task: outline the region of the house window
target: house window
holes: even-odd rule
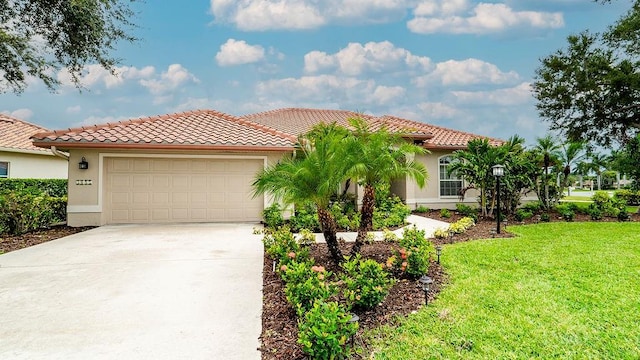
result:
[[[0,178],[8,178],[9,174],[9,163],[0,161]]]
[[[439,159],[439,178],[440,196],[444,197],[459,196],[462,188],[462,180],[458,178],[454,172],[449,172],[448,167],[452,160],[451,156],[446,156]]]

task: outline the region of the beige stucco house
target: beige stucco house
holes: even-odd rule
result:
[[[251,184],[258,171],[292,153],[298,136],[320,122],[348,125],[348,118],[360,116],[369,122],[373,128],[384,126],[391,130],[403,131],[405,138],[429,149],[432,153],[418,158],[427,166],[430,176],[428,185],[420,190],[412,181],[398,180],[392,188],[409,206],[452,207],[459,201],[457,191],[463,186],[462,182],[446,172],[448,157],[453,151],[466,147],[467,141],[480,136],[390,116],[374,117],[347,111],[289,108],[238,117],[211,110],[202,110],[137,119],[114,123],[42,133],[33,136],[35,146],[46,148],[54,147],[69,152],[69,191],[68,224],[74,226],[132,223],[259,221],[263,209],[271,204],[270,196],[253,198]],[[472,196],[466,196],[469,202],[475,201]]]
[[[0,113],[0,178],[52,178],[63,179],[67,178],[67,174],[68,164],[64,154],[58,153],[59,157],[49,148],[43,148],[34,146],[30,138],[34,134],[49,130],[44,128]]]

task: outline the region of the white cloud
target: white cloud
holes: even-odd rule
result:
[[[210,10],[217,22],[230,23],[245,31],[260,31],[276,29],[296,30],[317,28],[333,22],[358,23],[379,23],[402,18],[407,10],[416,0],[326,0],[322,1],[314,0],[243,0],[239,1],[223,0],[210,0]]]
[[[500,89],[489,91],[477,91],[473,92],[469,91],[453,91],[452,93],[456,98],[459,103],[470,104],[492,105],[507,106],[514,106],[529,103],[533,101],[533,97],[531,91],[531,84],[527,82],[524,82],[514,87]]]
[[[104,117],[98,116],[90,116],[80,121],[82,122],[75,124],[78,126],[90,126],[103,124],[110,123],[115,123],[120,121],[132,119],[131,117],[121,116],[102,116]]]
[[[430,58],[413,55],[410,51],[403,48],[399,48],[389,41],[384,41],[380,42],[370,42],[363,45],[359,43],[349,43],[347,47],[332,55],[318,51],[313,51],[305,55],[305,72],[310,73],[316,73],[326,70],[339,70],[340,73],[353,76],[360,75],[364,73],[387,73],[412,69],[425,70],[429,68],[431,63]]]
[[[481,34],[501,32],[511,28],[526,27],[541,29],[552,28],[559,28],[564,26],[564,19],[562,13],[558,12],[522,11],[516,11],[505,4],[497,3],[479,3],[469,12],[469,4],[463,0],[427,0],[418,5],[414,11],[415,18],[409,21],[407,25],[412,32],[424,34],[439,33],[470,34]]]
[[[65,112],[70,114],[74,114],[79,113],[82,109],[80,105],[75,105],[77,106],[70,106],[66,108]]]
[[[390,103],[395,100],[404,96],[406,91],[403,87],[399,86],[387,87],[389,86],[377,86],[372,96],[373,101],[379,104],[386,104]]]
[[[417,105],[417,106],[422,112],[424,118],[429,119],[446,119],[451,118],[458,117],[462,116],[462,112],[455,108],[445,104],[441,102],[424,102]]]
[[[80,81],[83,86],[89,88],[93,88],[101,84],[108,89],[114,88],[124,84],[125,81],[130,80],[147,79],[153,76],[155,70],[153,66],[149,66],[139,69],[135,67],[124,66],[115,68],[113,74],[98,64],[92,64],[86,66],[80,76]],[[61,82],[62,86],[71,87],[75,86],[72,81],[72,77],[67,69],[61,69],[57,75],[57,79]]]
[[[227,42],[221,45],[219,52],[215,56],[217,63],[221,66],[229,66],[247,64],[257,62],[263,60],[265,56],[265,52],[264,48],[258,45],[250,45],[242,40],[228,39]]]
[[[160,78],[148,79],[144,79],[140,81],[140,84],[149,90],[152,94],[157,95],[166,94],[166,93],[174,90],[187,83],[199,83],[199,80],[185,68],[180,64],[173,64],[168,67],[168,69],[160,75]]]
[[[7,111],[9,110],[2,111],[2,113],[14,118],[21,120],[25,120],[26,121],[30,119],[33,115],[34,114],[32,110],[25,108],[22,108],[11,111]]]
[[[414,79],[414,84],[419,87],[425,87],[434,82],[440,83],[444,85],[462,85],[485,84],[500,84],[511,83],[518,80],[519,76],[515,71],[503,72],[495,65],[481,60],[471,58],[462,61],[454,60],[449,60],[436,64],[434,71]]]

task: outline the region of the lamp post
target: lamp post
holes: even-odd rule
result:
[[[357,323],[359,320],[359,316],[355,314],[350,314],[352,315],[350,319],[348,321],[349,324]],[[352,334],[350,340],[352,348],[354,344],[354,342],[355,334]]]
[[[497,223],[497,234],[500,234],[500,223],[501,219],[500,206],[500,179],[504,174],[504,167],[505,166],[497,164],[499,165],[494,165],[492,168],[493,175],[494,175],[496,179],[496,183],[497,209],[497,217],[496,215]]]
[[[423,275],[418,281],[422,284],[422,288],[424,292],[425,296],[425,305],[428,305],[428,294],[430,286],[433,282],[433,279],[426,275]]]
[[[441,245],[437,245],[436,247],[437,263],[438,264],[440,264],[440,258],[442,251],[442,247]]]

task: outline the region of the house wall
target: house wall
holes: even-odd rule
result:
[[[9,162],[9,178],[26,178],[45,179],[49,178],[62,179],[67,179],[67,169],[68,165],[66,160],[48,153],[38,154],[0,151],[0,162]]]
[[[104,171],[104,158],[111,156],[147,157],[151,156],[162,157],[212,157],[237,156],[265,157],[267,165],[274,164],[282,158],[285,152],[249,152],[175,151],[158,151],[151,153],[143,151],[129,150],[99,149],[71,149],[68,166],[69,180],[68,213],[68,226],[98,226],[106,224],[106,213],[104,209],[105,187],[102,183]],[[83,156],[89,164],[88,169],[82,170],[77,167]],[[265,196],[265,207],[269,206],[273,201],[271,197]]]
[[[439,159],[443,156],[449,155],[454,151],[433,150],[428,154],[416,156],[415,160],[423,163],[427,170],[429,178],[424,187],[420,188],[413,180],[409,179],[396,181],[392,186],[392,191],[399,196],[413,209],[419,206],[425,206],[432,209],[439,209],[443,208],[454,209],[456,204],[462,202],[472,205],[477,203],[476,199],[478,195],[477,191],[473,190],[469,190],[466,194],[464,200],[461,202],[458,196],[440,196],[439,177]]]

